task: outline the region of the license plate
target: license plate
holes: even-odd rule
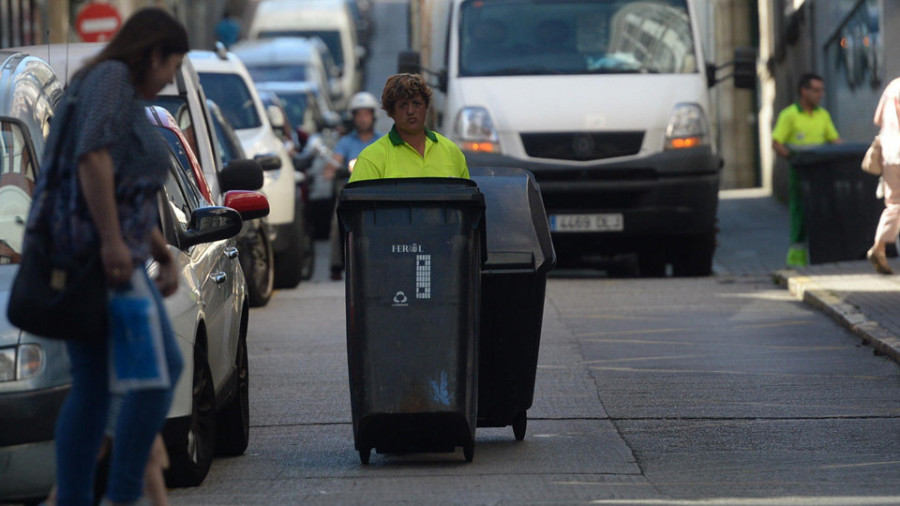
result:
[[[555,215],[550,215],[550,229],[554,232],[615,232],[624,230],[624,221],[622,213],[616,213],[612,214],[577,214]]]

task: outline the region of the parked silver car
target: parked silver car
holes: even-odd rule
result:
[[[25,224],[45,139],[54,107],[62,96],[62,85],[45,61],[24,54],[0,51],[0,178],[0,306],[3,310],[0,320],[0,502],[33,498],[46,494],[52,484],[54,475],[54,430],[56,418],[70,387],[69,363],[62,341],[50,340],[27,334],[14,327],[6,320],[5,311],[21,250]]]
[[[160,223],[181,273],[177,293],[165,301],[186,363],[164,431],[172,465],[168,475],[170,485],[194,485],[204,480],[214,453],[236,455],[244,452],[249,439],[249,372],[246,348],[249,311],[245,283],[233,237],[241,229],[242,217],[237,211],[209,204],[176,154],[169,150],[170,176],[160,198]],[[0,317],[0,501],[39,499],[51,489],[55,468],[53,434],[56,418],[70,386],[69,364],[63,342],[36,337],[10,326],[4,315]],[[0,307],[4,307],[16,271],[31,194],[52,112],[63,91],[51,68],[38,58],[0,52],[0,181]],[[225,194],[224,202],[239,208],[245,217],[255,218],[268,211],[268,204],[260,193]],[[148,271],[155,276],[157,265],[148,261]]]

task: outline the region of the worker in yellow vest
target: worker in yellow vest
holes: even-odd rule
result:
[[[359,154],[350,178],[350,182],[372,179],[387,178],[437,177],[470,178],[465,157],[456,144],[445,137],[425,127],[426,114],[434,94],[419,74],[396,74],[387,80],[382,96],[382,107],[395,123],[389,133],[367,147]]]
[[[839,143],[841,140],[828,112],[819,105],[825,93],[824,80],[816,74],[808,73],[801,76],[799,84],[800,100],[780,111],[772,134],[774,151],[781,156],[789,160],[793,150],[829,143]],[[791,221],[790,239],[791,243],[786,260],[787,266],[803,266],[808,264],[805,222],[804,218],[800,175],[792,165],[789,169],[788,188],[789,192],[789,209]]]

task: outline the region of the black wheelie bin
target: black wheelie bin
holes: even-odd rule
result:
[[[541,333],[547,274],[557,261],[539,188],[530,171],[512,168],[470,168],[470,175],[486,198],[487,259],[482,271],[481,329],[479,337],[478,427],[503,427],[512,425],[516,440],[524,440],[527,423],[527,410],[532,406]]]
[[[338,213],[345,235],[347,346],[354,442],[363,463],[368,463],[372,448],[379,453],[450,452],[462,445],[466,461],[473,460],[477,402],[477,351],[481,267],[484,260],[484,198],[473,181],[454,178],[411,178],[362,181],[348,184],[340,195]]]
[[[861,170],[861,163],[868,145],[863,143],[848,142],[840,144],[830,144],[799,150],[792,155],[791,164],[800,172],[803,204],[809,251],[809,263],[816,264],[864,259],[871,244],[885,203],[875,196],[879,178]]]

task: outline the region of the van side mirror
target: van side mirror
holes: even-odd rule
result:
[[[744,46],[736,48],[733,60],[721,65],[717,65],[713,63],[706,63],[706,69],[707,85],[711,88],[717,84],[730,78],[733,79],[735,88],[740,89],[755,89],[757,84],[758,79],[756,67],[757,63],[757,48]],[[732,74],[719,78],[717,72],[728,67],[732,67]]]
[[[421,69],[420,56],[419,52],[413,51],[401,51],[398,56],[398,73],[421,74]]]
[[[447,92],[447,87],[448,79],[446,70],[435,71],[423,68],[420,61],[420,53],[413,51],[403,51],[398,54],[398,73],[423,74],[429,74],[437,78],[436,88],[443,92]]]
[[[752,47],[739,47],[735,49],[734,58],[734,73],[733,71],[734,87],[741,89],[755,89],[757,84],[758,79],[756,65],[757,67],[757,50]]]

